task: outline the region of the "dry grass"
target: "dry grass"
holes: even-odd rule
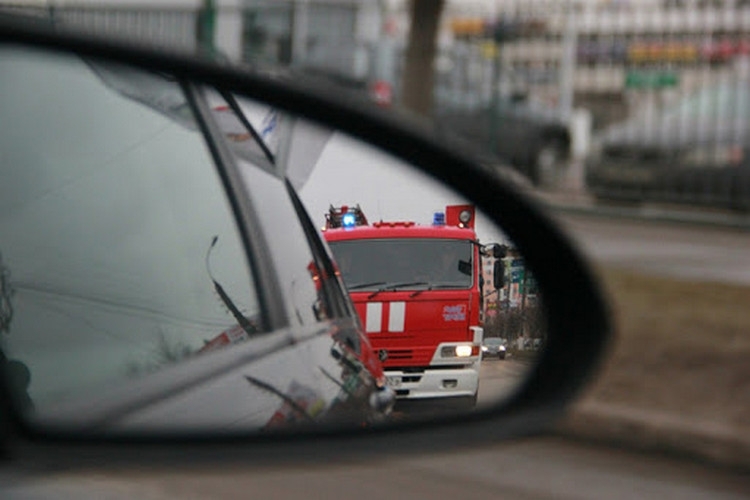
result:
[[[609,356],[597,380],[587,391],[584,400],[611,403],[649,410],[664,411],[698,419],[708,419],[750,429],[750,288],[718,283],[698,282],[652,276],[610,268],[600,268],[599,272],[612,304],[616,328],[616,337]]]

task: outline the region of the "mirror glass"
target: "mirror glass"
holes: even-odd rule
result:
[[[17,47],[0,46],[0,119],[8,125],[0,133],[0,321],[4,373],[18,408],[34,424],[94,433],[229,433],[323,425],[379,425],[410,418],[433,418],[443,412],[472,411],[503,401],[524,381],[545,341],[543,305],[532,274],[510,239],[466,199],[406,163],[344,134],[304,121],[250,99],[113,64]],[[217,167],[221,155],[236,175],[222,175]]]
[[[383,364],[387,380],[398,396],[394,412],[396,418],[421,417],[447,411],[467,411],[497,404],[518,388],[533,365],[546,336],[541,300],[531,270],[527,270],[522,256],[502,230],[455,191],[400,160],[342,134],[335,133],[300,191],[308,211],[327,239],[371,343]],[[331,228],[342,210],[360,215],[367,223],[355,223],[354,228]],[[479,362],[453,355],[466,342],[476,342]],[[461,210],[473,211],[466,228],[450,233],[458,227]],[[495,271],[499,270],[500,288],[496,288]],[[471,331],[481,330],[476,338]]]

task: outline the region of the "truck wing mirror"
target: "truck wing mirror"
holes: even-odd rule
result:
[[[503,288],[505,281],[505,268],[504,264],[502,260],[496,260],[494,264],[493,271],[493,284],[495,289],[499,289]]]

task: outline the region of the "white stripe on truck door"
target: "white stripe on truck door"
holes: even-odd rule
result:
[[[373,302],[367,303],[366,312],[366,332],[370,333],[373,332],[380,332],[382,328],[382,302]]]
[[[405,323],[405,302],[391,302],[390,305],[388,328],[388,332],[403,332]]]

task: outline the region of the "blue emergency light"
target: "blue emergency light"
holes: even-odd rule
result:
[[[346,212],[348,213],[343,214],[341,219],[342,227],[346,229],[350,229],[356,227],[356,215],[353,213]]]
[[[441,212],[435,212],[433,216],[433,225],[436,226],[443,226],[446,224],[445,213]]]

